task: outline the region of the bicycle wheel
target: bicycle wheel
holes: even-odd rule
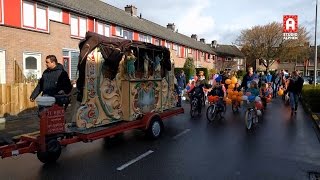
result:
[[[190,114],[192,118],[195,116],[197,109],[198,103],[197,105],[197,100],[195,99],[193,99],[191,103],[190,112]]]
[[[217,105],[214,104],[210,105],[207,109],[206,115],[208,122],[212,122],[216,117],[217,113],[216,106]]]
[[[254,114],[253,116],[253,110],[252,109],[248,109],[246,112],[245,117],[245,122],[247,130],[250,130],[252,126],[253,122],[253,118]]]

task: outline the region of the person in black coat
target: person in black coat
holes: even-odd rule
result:
[[[291,113],[296,113],[297,111],[298,106],[298,102],[299,94],[300,94],[302,90],[303,84],[304,81],[302,77],[299,76],[297,71],[293,71],[292,73],[292,77],[288,79],[289,81],[287,88],[287,90],[289,93],[291,109],[292,110]]]
[[[259,78],[258,75],[253,72],[253,67],[250,66],[249,68],[248,66],[247,73],[243,78],[243,80],[240,87],[245,89],[246,90],[247,90],[249,85],[250,85],[251,81],[256,80],[260,79]]]
[[[46,58],[46,65],[47,69],[43,72],[42,76],[38,83],[36,87],[33,91],[30,97],[30,101],[33,102],[40,93],[42,93],[42,95],[52,96],[59,95],[65,95],[70,93],[72,89],[72,87],[71,82],[67,73],[61,64],[57,62],[57,60],[56,56],[52,55],[48,55]]]

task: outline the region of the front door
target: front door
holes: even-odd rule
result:
[[[5,64],[6,66],[5,59],[5,52],[4,50],[0,50],[0,84],[5,84],[6,82],[6,70],[5,72],[6,67]]]

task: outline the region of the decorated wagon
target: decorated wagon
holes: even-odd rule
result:
[[[36,153],[39,160],[44,163],[48,163],[55,162],[59,157],[61,153],[61,147],[70,144],[78,142],[90,142],[102,138],[109,138],[129,130],[136,129],[145,130],[147,135],[154,139],[158,138],[162,133],[164,126],[162,120],[185,112],[182,107],[176,107],[177,99],[174,86],[174,63],[171,59],[170,52],[167,48],[147,43],[122,39],[105,37],[94,33],[88,32],[85,39],[79,43],[80,53],[78,67],[79,73],[79,77],[77,81],[78,94],[77,99],[79,103],[71,107],[73,116],[72,120],[76,126],[67,127],[65,113],[64,105],[56,102],[54,98],[43,97],[38,99],[38,104],[47,106],[40,114],[40,131],[34,133],[22,135],[16,140],[14,144],[10,144],[0,147],[0,156],[3,158],[14,156],[26,153]]]

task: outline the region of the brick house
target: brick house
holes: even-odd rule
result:
[[[216,58],[214,62],[214,65],[217,70],[222,71],[226,70],[231,71],[245,70],[246,64],[245,57],[243,53],[234,45],[227,45],[217,44],[216,41],[212,41],[211,46],[216,53],[217,53]]]
[[[185,61],[186,57],[192,57],[197,65],[201,67],[213,68],[213,63],[215,52],[211,47],[202,42],[198,41],[196,36],[192,38],[176,32],[174,23],[170,23],[165,27],[138,16],[136,7],[131,5],[126,7],[122,10],[98,0],[0,0],[0,42],[0,83],[4,83],[23,82],[25,78],[32,77],[40,78],[42,73],[45,69],[45,57],[50,54],[55,54],[61,64],[63,64],[71,79],[77,79],[77,67],[79,51],[78,45],[80,40],[84,38],[87,31],[95,32],[106,36],[122,38],[141,41],[155,44],[165,46],[174,52],[174,58],[176,67],[182,67]]]

